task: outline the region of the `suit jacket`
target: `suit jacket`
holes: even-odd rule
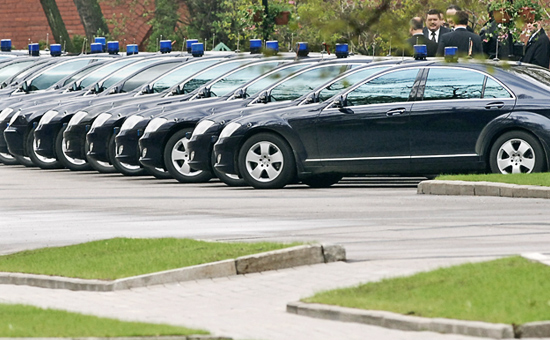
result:
[[[458,56],[467,56],[469,52],[469,42],[471,38],[473,44],[472,49],[472,56],[478,56],[483,55],[483,49],[481,39],[477,34],[470,32],[463,28],[458,28],[453,31],[449,33],[442,35],[438,46],[437,56],[443,56],[444,54],[445,47],[449,47],[456,46],[458,49]]]
[[[525,53],[521,61],[524,62],[534,64],[541,66],[545,68],[549,68],[550,62],[550,41],[543,28],[541,28],[536,35],[531,39],[530,39],[525,48]]]
[[[438,46],[439,45],[428,38],[427,38],[422,34],[416,34],[406,40],[408,44],[411,48],[410,47],[410,52],[405,54],[406,55],[411,56],[414,54],[413,47],[415,45],[426,45],[427,47],[427,56],[430,57],[434,57],[436,54]]]
[[[440,30],[437,43],[439,43],[441,40],[441,36],[444,34],[451,32],[451,29],[448,28],[441,25]],[[423,28],[423,33],[426,38],[431,39],[431,31],[426,27]]]

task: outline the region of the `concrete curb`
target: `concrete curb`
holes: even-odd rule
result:
[[[343,261],[347,258],[343,246],[318,244],[319,245],[305,245],[245,256],[233,259],[159,272],[120,279],[112,281],[93,280],[41,275],[17,273],[0,273],[0,284],[25,285],[53,289],[64,289],[76,291],[114,291],[170,283],[231,276],[300,266],[339,261]]]
[[[500,339],[515,338],[545,338],[550,337],[550,321],[531,322],[521,325],[515,329],[512,325],[439,318],[428,318],[404,315],[385,311],[365,310],[320,304],[299,302],[292,302],[287,304],[287,312],[300,315],[329,320],[359,323],[406,331],[429,331],[441,333],[450,333],[470,336]],[[520,255],[531,261],[538,262],[550,266],[550,257],[539,253],[526,253]]]
[[[161,336],[153,337],[155,336],[132,337],[117,337],[109,338],[87,337],[63,338],[24,338],[26,337],[18,338],[0,338],[0,340],[65,340],[69,339],[74,340],[108,340],[112,339],[119,340],[232,340],[232,338],[227,337],[204,335],[192,335],[188,336]]]
[[[527,185],[519,185],[503,183],[487,182],[450,181],[438,180],[429,180],[418,183],[417,194],[446,195],[460,195],[483,196],[516,197],[514,198],[550,198],[550,187],[535,186]]]

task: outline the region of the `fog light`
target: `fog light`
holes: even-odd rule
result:
[[[94,147],[94,143],[93,142],[89,144],[89,151],[92,152]]]
[[[41,141],[39,138],[37,141],[36,139],[35,145],[36,149],[40,148],[41,142]]]
[[[147,148],[144,148],[142,151],[142,156],[144,159],[147,153]]]
[[[193,150],[190,155],[190,158],[188,159],[193,160],[194,159],[195,153]]]
[[[221,161],[222,156],[220,153],[217,157],[216,163],[218,164],[222,162]]]
[[[67,151],[70,147],[70,141],[67,140],[65,144]]]
[[[122,154],[124,149],[123,145],[122,145],[118,147],[118,155],[121,155]]]

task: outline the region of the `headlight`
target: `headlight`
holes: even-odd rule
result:
[[[2,121],[6,119],[13,111],[14,110],[10,107],[8,107],[1,111],[0,116],[0,121]]]
[[[40,127],[42,125],[48,124],[58,113],[58,111],[54,110],[49,110],[43,115],[39,122]]]
[[[154,118],[147,126],[145,130],[145,133],[150,133],[155,131],[168,121],[167,119],[163,118]]]
[[[220,134],[220,139],[223,138],[225,138],[230,136],[238,129],[242,126],[241,124],[233,122],[231,122],[224,128]]]
[[[88,114],[87,112],[83,111],[78,111],[69,121],[68,126],[73,126],[79,124]]]
[[[112,117],[112,114],[108,113],[103,113],[96,117],[91,127],[92,129],[102,125],[110,118]]]
[[[214,122],[210,120],[203,120],[196,126],[192,134],[192,136],[201,135],[213,125],[214,125]]]
[[[21,112],[21,110],[20,110],[14,114],[11,118],[9,122],[9,125],[12,125],[16,120],[19,116]]]
[[[132,129],[141,121],[145,119],[144,117],[137,115],[135,115],[127,117],[121,127],[121,130],[128,130]]]

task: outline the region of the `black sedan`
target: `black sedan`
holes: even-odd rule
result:
[[[488,63],[447,63],[435,61],[399,66],[375,75],[323,103],[302,108],[291,108],[253,115],[234,120],[225,127],[214,147],[216,167],[219,171],[241,175],[246,182],[256,188],[281,188],[290,183],[300,181],[314,187],[322,187],[334,184],[344,175],[382,174],[431,176],[435,174],[473,172],[518,173],[540,172],[547,169],[550,152],[550,107],[547,102],[550,95],[550,71],[536,66]]]

